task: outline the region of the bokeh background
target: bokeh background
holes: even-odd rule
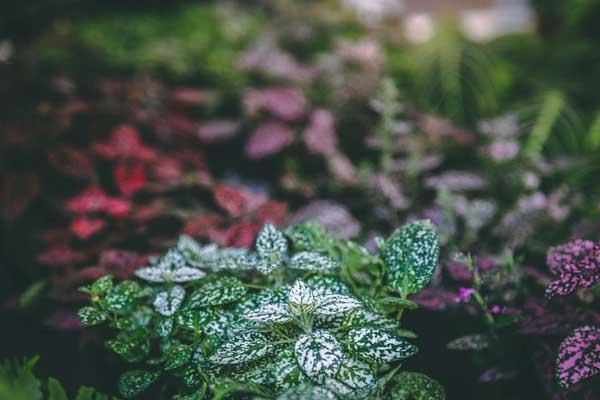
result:
[[[416,217],[430,217],[442,232],[446,256],[458,250],[478,253],[499,265],[509,258],[519,267],[495,282],[489,293],[500,304],[521,309],[543,289],[535,283],[545,269],[546,248],[573,237],[597,238],[600,152],[600,2],[592,0],[354,0],[142,1],[4,0],[0,17],[0,190],[2,228],[0,262],[0,357],[41,354],[41,371],[59,378],[71,388],[84,384],[112,391],[119,370],[95,336],[83,332],[73,311],[85,300],[76,288],[108,272],[125,279],[149,256],[168,248],[180,232],[224,245],[251,246],[261,224],[269,220],[281,226],[315,217],[342,236],[372,243],[372,238]],[[452,310],[459,279],[445,268],[407,323],[420,335],[423,351],[411,365],[444,383],[449,398],[498,399],[560,398],[537,359],[527,356],[533,337],[511,339],[513,348],[482,357],[447,351],[446,342],[481,326],[475,315]],[[555,337],[536,356],[557,347]]]

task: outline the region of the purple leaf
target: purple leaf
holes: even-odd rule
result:
[[[337,138],[334,125],[334,118],[332,114],[329,110],[321,109],[316,109],[311,115],[309,124],[303,133],[303,139],[308,150],[312,153],[328,156],[335,154],[337,147]]]
[[[292,143],[294,139],[294,135],[290,128],[284,124],[272,121],[273,122],[267,122],[261,125],[253,132],[245,146],[245,154],[251,159],[259,159],[267,157],[277,153]]]
[[[359,234],[361,228],[359,223],[350,213],[347,208],[340,204],[329,200],[315,200],[297,211],[287,221],[288,225],[293,225],[312,220],[316,220],[331,232],[337,233],[338,237],[342,239],[349,239]]]
[[[203,143],[212,143],[226,140],[232,138],[238,133],[240,125],[238,121],[224,120],[212,120],[203,123],[197,128],[196,135]]]
[[[593,326],[584,326],[577,329],[561,343],[556,361],[556,376],[558,381],[561,386],[567,388],[600,372],[600,328]]]
[[[546,295],[549,299],[555,295],[566,295],[571,293],[579,287],[588,288],[600,281],[600,245],[590,241],[580,239],[549,249],[547,256],[547,263],[551,272],[555,275],[558,275],[558,279],[550,283],[546,290]]]

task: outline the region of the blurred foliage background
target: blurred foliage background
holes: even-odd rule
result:
[[[194,118],[235,118],[244,113],[240,98],[247,88],[296,85],[314,107],[327,107],[335,111],[339,146],[363,176],[369,177],[379,162],[382,171],[390,168],[385,149],[380,154],[364,145],[363,138],[373,130],[389,132],[398,113],[422,123],[429,114],[452,121],[452,132],[477,131],[482,120],[508,114],[515,114],[522,132],[518,139],[524,160],[569,158],[575,164],[565,174],[551,178],[596,201],[600,190],[597,180],[600,166],[600,2],[594,0],[469,1],[331,0],[247,0],[241,1],[79,0],[4,0],[0,17],[0,131],[8,137],[5,127],[31,119],[31,111],[59,97],[49,89],[52,78],[66,76],[79,83],[79,94],[98,100],[92,88],[99,78],[132,79],[147,83],[156,80],[175,87],[207,88],[217,93],[216,99],[190,111]],[[232,170],[245,172],[252,179],[267,181],[301,170],[308,180],[327,180],[320,195],[343,197],[354,213],[370,219],[371,204],[363,201],[364,187],[349,187],[328,176],[319,176],[328,160],[278,156],[259,166],[245,161],[237,137],[232,145],[218,145],[206,154],[210,165],[226,177]],[[21,241],[33,227],[29,220],[15,227],[3,222],[0,286],[7,293],[43,290],[34,284],[41,274],[14,254],[31,252],[28,246],[38,238]],[[58,359],[75,335],[39,332],[38,322],[22,319],[10,335],[16,346],[11,352],[38,350]],[[448,151],[447,168],[472,164],[500,181],[511,169],[475,161],[475,155]],[[389,102],[406,101],[408,109],[375,111],[367,105],[378,91],[381,76],[389,78],[394,91]],[[363,40],[377,45],[365,49],[361,60],[342,65],[331,54],[345,43]],[[36,157],[6,152],[0,162],[0,169],[26,169],[29,164],[44,165]],[[96,371],[81,361],[79,374],[66,385],[92,384],[104,387],[113,380],[108,376],[89,381]],[[283,195],[292,209],[301,207],[307,196],[276,187],[268,194]],[[38,139],[42,146],[53,141],[42,123]],[[498,186],[489,191],[500,200],[513,194]],[[250,48],[259,58],[245,61],[241,55]],[[44,350],[42,340],[47,340],[50,334],[56,349]],[[386,214],[371,225],[378,229],[386,219],[398,222]],[[564,232],[544,231],[549,243]],[[149,85],[147,99],[164,89]],[[44,223],[58,219],[57,215],[43,214]],[[71,181],[63,181],[55,185],[65,192]],[[72,348],[65,358],[77,359],[77,350]],[[244,131],[254,126],[254,121],[242,123]],[[271,76],[255,71],[271,67]],[[535,254],[538,258],[547,248],[540,246]],[[243,63],[253,63],[255,69],[244,67]],[[465,358],[458,365],[468,369]],[[9,273],[9,266],[19,273]]]

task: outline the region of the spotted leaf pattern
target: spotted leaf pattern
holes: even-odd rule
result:
[[[166,291],[158,293],[155,299],[153,304],[156,311],[160,314],[167,317],[174,315],[179,308],[185,296],[185,289],[181,286],[177,285]]]
[[[292,314],[299,315],[305,315],[313,312],[317,306],[315,298],[311,288],[306,283],[300,279],[298,279],[291,288],[288,295],[288,304]]]
[[[319,303],[315,311],[316,314],[325,315],[334,315],[344,313],[351,310],[362,306],[360,301],[352,297],[344,295],[336,294],[333,294],[324,296],[319,299]]]
[[[343,350],[341,345],[337,339],[330,333],[322,330],[318,330],[311,333],[300,336],[295,345],[295,353],[300,367],[308,377],[318,382],[323,382],[326,377],[334,377],[337,373],[343,361]]]
[[[556,377],[559,383],[562,387],[567,388],[600,372],[600,327],[587,325],[576,329],[561,343],[556,361]]]
[[[357,358],[346,356],[336,377],[338,381],[351,388],[356,389],[365,389],[370,387],[374,384],[375,376],[373,371],[369,364]]]
[[[386,242],[382,251],[382,257],[385,265],[387,285],[390,289],[398,292],[415,293],[419,292],[430,282],[438,262],[439,252],[439,239],[437,231],[429,220],[410,223],[396,230]]]
[[[215,353],[211,356],[210,361],[217,364],[237,364],[252,361],[260,358],[268,354],[273,350],[273,346],[268,342],[264,335],[256,332],[251,332],[234,336],[220,346]]]
[[[247,293],[247,289],[239,279],[234,277],[224,277],[216,281],[204,284],[190,295],[189,306],[192,307],[201,307],[221,305],[234,302],[242,298]]]
[[[283,393],[277,397],[277,400],[336,400],[337,396],[332,392],[322,387],[313,385],[308,383],[304,383],[288,390]]]
[[[445,400],[446,396],[442,385],[424,374],[412,372],[402,372],[395,377],[396,386],[394,388],[391,392],[392,393],[391,400]]]
[[[580,239],[549,249],[547,256],[547,263],[551,272],[559,277],[549,284],[546,290],[546,295],[549,299],[557,295],[567,295],[579,288],[588,288],[600,282],[600,244],[587,240],[580,240]]]
[[[304,375],[299,366],[295,353],[292,349],[287,349],[277,355],[274,361],[273,370],[277,390],[281,392],[287,390],[304,382],[307,380],[306,375]]]
[[[339,267],[339,262],[327,256],[314,252],[300,252],[293,256],[290,261],[289,267],[293,269],[323,272],[330,272]]]
[[[156,381],[156,380],[161,373],[138,370],[130,371],[122,375],[119,381],[119,391],[123,397],[128,399],[136,396],[145,390]]]
[[[277,230],[272,224],[266,222],[256,239],[256,251],[260,258],[256,267],[258,271],[264,274],[268,274],[280,267],[288,252],[288,245],[287,240],[281,231]]]
[[[360,358],[370,362],[379,363],[385,363],[404,359],[417,353],[417,347],[406,341],[381,330],[370,328],[360,328],[351,330],[348,335],[348,346],[350,350]]]
[[[255,310],[250,311],[243,314],[243,318],[253,321],[261,323],[283,323],[287,322],[291,320],[291,314],[287,305],[280,303],[275,303],[273,304],[268,304],[259,308]]]

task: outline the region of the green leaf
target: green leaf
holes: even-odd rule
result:
[[[406,225],[396,230],[386,242],[382,253],[382,257],[385,265],[387,285],[390,289],[406,295],[419,292],[430,282],[438,262],[439,252],[439,239],[435,227],[428,221],[418,221]]]
[[[348,335],[348,346],[349,350],[359,357],[367,361],[377,363],[386,363],[404,359],[417,353],[417,347],[406,341],[381,330],[370,328],[360,328],[351,330]]]
[[[234,277],[224,277],[216,281],[204,284],[191,294],[188,306],[193,308],[220,305],[231,303],[239,300],[247,293],[247,289],[241,281]]]
[[[210,357],[210,361],[220,365],[233,364],[237,364],[256,360],[272,352],[273,347],[262,334],[254,332],[237,335],[231,338],[226,342]]]
[[[19,297],[18,303],[20,307],[24,308],[28,307],[37,301],[42,293],[43,290],[46,286],[47,280],[39,280],[28,287]]]
[[[458,338],[451,341],[447,344],[447,348],[453,350],[472,350],[479,351],[488,348],[490,343],[489,339],[486,335],[478,334],[471,335],[466,335]]]
[[[276,357],[273,364],[273,374],[275,378],[275,383],[278,391],[281,392],[289,389],[306,381],[306,377],[302,372],[298,364],[295,353],[292,349],[286,349],[279,353]]]
[[[85,387],[81,387],[78,391],[75,400],[109,400],[109,396],[99,393],[96,392],[93,388]]]
[[[396,385],[390,392],[392,395],[392,400],[445,400],[446,397],[444,389],[441,384],[425,375],[420,373],[410,372],[402,372],[394,378]]]
[[[343,350],[341,345],[337,339],[329,332],[322,330],[317,330],[299,337],[295,345],[295,352],[300,368],[312,379],[318,382],[322,382],[328,377],[334,377],[337,373],[342,363],[343,357]]]
[[[166,318],[159,321],[156,327],[156,333],[161,337],[166,337],[170,336],[173,331],[174,323],[174,318]]]
[[[327,256],[314,252],[300,252],[293,256],[290,261],[289,267],[294,269],[327,273],[339,268],[339,262]]]
[[[177,311],[182,303],[185,296],[185,290],[182,286],[176,285],[168,290],[158,293],[153,303],[154,309],[160,314],[167,317],[174,315]]]
[[[78,316],[81,321],[83,325],[92,326],[100,324],[106,321],[108,317],[106,313],[96,308],[91,306],[81,308],[78,312]]]
[[[308,286],[312,289],[314,295],[321,297],[328,295],[335,294],[349,295],[352,293],[347,286],[342,282],[335,278],[329,277],[320,277],[316,276],[309,279],[307,281]]]
[[[129,281],[123,281],[116,286],[109,292],[105,296],[103,303],[109,311],[118,313],[127,311],[134,305],[136,300],[141,293],[141,288],[137,282]]]
[[[234,380],[247,384],[251,384],[269,386],[274,383],[273,368],[273,364],[272,360],[266,360],[248,365],[244,365],[233,372],[232,376]]]
[[[284,323],[292,320],[291,315],[288,307],[286,304],[276,303],[274,304],[269,304],[243,314],[243,318],[249,320],[261,323]]]
[[[63,387],[58,380],[49,377],[48,382],[48,400],[68,400],[67,395]]]
[[[322,387],[316,386],[309,383],[304,383],[286,391],[277,397],[277,400],[335,400],[337,399],[336,395],[332,392]]]
[[[418,304],[410,300],[396,297],[386,297],[379,300],[378,299],[378,303],[386,305],[390,304],[394,306],[399,309],[404,309],[413,310],[419,308]]]
[[[206,310],[195,310],[187,308],[177,314],[177,323],[179,327],[190,330],[197,330],[205,326],[216,318],[217,316],[214,311]]]
[[[329,239],[327,232],[324,227],[315,221],[309,221],[304,223],[292,226],[287,229],[286,233],[292,242],[296,251],[305,251],[322,252],[327,250],[327,246]]]
[[[100,295],[105,293],[109,291],[113,288],[113,282],[114,276],[109,274],[102,277],[95,281],[90,287],[90,292],[94,295]]]
[[[368,363],[354,357],[350,357],[346,356],[336,377],[340,382],[349,387],[355,389],[365,389],[370,387],[374,384],[375,378],[374,373]]]
[[[199,386],[202,382],[202,377],[196,365],[190,365],[186,367],[183,373],[183,381],[186,386],[191,387],[195,387]]]
[[[106,341],[106,346],[129,362],[135,362],[143,360],[149,353],[150,349],[149,337],[138,334],[130,334],[122,332],[114,339]]]
[[[34,376],[33,369],[39,360],[37,356],[21,363],[16,361],[4,361],[0,362],[0,398],[4,399],[33,400],[42,400],[42,394],[40,381]]]
[[[124,398],[133,398],[144,391],[154,383],[161,373],[157,372],[153,372],[138,370],[135,370],[124,373],[120,378],[119,383],[119,391]]]
[[[350,311],[346,316],[344,324],[345,325],[358,328],[361,327],[366,327],[377,328],[385,330],[393,330],[398,328],[397,322],[381,314],[362,308],[357,308]]]
[[[257,269],[264,274],[268,274],[281,265],[288,252],[288,244],[285,236],[270,223],[266,223],[259,234],[256,241],[256,249],[260,259]]]
[[[327,295],[320,298],[315,313],[321,315],[335,315],[347,312],[354,309],[362,306],[362,303],[357,299],[349,296],[336,294]]]
[[[302,316],[312,313],[315,309],[317,305],[316,300],[311,289],[305,282],[298,278],[288,293],[288,305],[292,314]]]
[[[186,345],[177,345],[170,348],[165,358],[165,362],[162,368],[166,371],[174,370],[188,363],[190,360],[193,352],[190,346]]]

